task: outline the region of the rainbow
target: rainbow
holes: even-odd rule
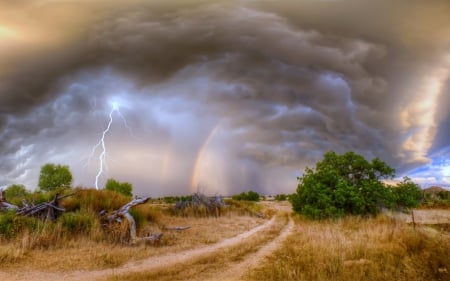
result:
[[[217,133],[218,132],[222,122],[218,122],[214,128],[211,131],[200,148],[197,154],[196,159],[194,162],[193,170],[191,178],[190,191],[192,193],[197,192],[197,189],[200,183],[200,170],[201,164],[206,154],[209,145],[214,138]]]

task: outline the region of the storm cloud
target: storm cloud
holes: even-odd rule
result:
[[[345,152],[351,150],[370,158],[379,157],[397,169],[399,175],[409,175],[424,184],[450,184],[446,161],[440,161],[448,155],[449,116],[450,38],[450,4],[446,1],[362,1],[350,0],[320,1],[297,1],[112,1],[20,1],[0,5],[0,186],[18,182],[35,189],[40,167],[49,161],[69,165],[74,174],[75,184],[92,187],[98,168],[98,151],[91,151],[106,127],[113,105],[119,108],[111,114],[114,121],[106,139],[108,154],[103,182],[110,177],[133,183],[137,194],[146,195],[185,194],[199,188],[209,193],[229,194],[251,189],[264,193],[286,193],[295,190],[296,180],[306,166],[312,166],[327,151]]]

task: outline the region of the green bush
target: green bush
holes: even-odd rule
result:
[[[9,239],[13,237],[17,234],[19,226],[16,222],[16,215],[14,211],[7,211],[9,212],[0,213],[0,237],[5,237],[3,238]]]
[[[14,199],[20,199],[20,200],[26,196],[29,193],[24,185],[18,184],[14,184],[9,186],[5,189],[5,195],[6,199],[10,202],[13,202]]]
[[[394,201],[394,206],[400,208],[414,208],[418,206],[422,200],[422,191],[420,187],[416,183],[412,182],[409,178],[405,177],[403,181],[393,188],[392,200]]]
[[[289,197],[285,194],[279,194],[275,195],[274,199],[277,201],[286,201],[288,198]]]
[[[15,211],[8,211],[6,212],[0,212],[0,241],[1,238],[9,240],[14,238],[18,236],[23,230],[27,229],[32,232],[41,230],[44,224],[37,219],[30,217],[25,217],[17,215]]]
[[[388,207],[392,205],[392,198],[391,193],[381,180],[394,177],[395,170],[377,158],[369,162],[364,157],[353,152],[348,152],[342,155],[338,155],[333,152],[329,152],[324,155],[324,159],[316,164],[315,169],[306,168],[304,176],[298,179],[299,183],[295,194],[290,196],[289,199],[295,212],[302,213],[308,218],[319,219],[334,217],[341,217],[345,215],[373,215],[379,213],[382,207]]]
[[[61,188],[71,188],[72,180],[72,175],[70,171],[68,166],[58,165],[53,164],[49,163],[42,166],[40,173],[39,180],[38,184],[40,189],[44,191],[50,191]]]
[[[78,211],[76,212],[67,212],[62,214],[58,219],[58,221],[62,225],[63,229],[73,234],[89,234],[97,222],[95,215],[91,212]]]
[[[232,196],[232,199],[235,200],[242,201],[240,200],[249,201],[258,201],[260,200],[260,196],[257,192],[251,191],[247,191],[249,192],[243,192],[239,194]]]
[[[139,228],[144,224],[145,220],[144,216],[139,211],[131,208],[129,212],[134,219],[136,224],[136,228],[138,229]]]
[[[130,197],[132,196],[132,186],[131,184],[127,182],[123,182],[121,183],[113,179],[108,179],[105,186],[105,189],[108,190],[112,191],[117,192],[125,196]]]
[[[75,211],[80,210],[85,211],[89,211],[97,213],[103,210],[110,211],[116,210],[124,205],[129,202],[130,198],[126,197],[119,193],[113,191],[105,190],[88,189],[80,188],[76,188],[74,196],[68,197],[61,201],[61,205],[68,211]]]

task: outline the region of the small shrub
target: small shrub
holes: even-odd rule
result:
[[[160,216],[161,216],[161,212],[156,209],[155,208],[155,207],[148,204],[143,204],[135,207],[133,209],[140,213],[140,214],[143,218],[145,221],[156,222],[157,222]]]
[[[108,190],[112,191],[117,192],[125,196],[130,197],[132,196],[132,186],[130,183],[126,182],[119,182],[113,179],[108,179],[105,186],[105,189]]]
[[[62,228],[71,234],[89,234],[97,223],[97,219],[92,212],[90,213],[82,211],[64,213],[58,218],[58,222],[61,222]]]
[[[275,195],[275,200],[278,201],[286,201],[288,198],[289,197],[285,194],[279,194]]]
[[[76,210],[91,211],[97,213],[103,210],[110,211],[116,210],[124,205],[129,202],[130,198],[128,198],[119,193],[111,191],[105,190],[87,189],[77,188],[74,196],[66,198],[62,200],[61,205],[68,211],[78,211]]]
[[[16,236],[20,229],[20,224],[14,211],[9,211],[4,213],[0,213],[0,238],[2,237],[8,239],[10,239]]]
[[[141,213],[137,210],[135,209],[131,209],[129,212],[134,219],[136,224],[136,229],[139,229],[144,224],[145,220],[145,219]]]
[[[242,201],[240,200],[249,201],[258,201],[260,200],[260,196],[257,192],[251,191],[247,191],[249,192],[243,192],[239,194],[232,196],[232,199],[235,200]]]

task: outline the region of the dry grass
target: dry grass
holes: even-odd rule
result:
[[[78,269],[83,270],[90,270],[117,267],[131,260],[139,260],[147,257],[186,250],[213,243],[231,237],[248,230],[264,222],[264,219],[247,216],[239,216],[231,213],[218,218],[203,217],[199,218],[171,216],[164,211],[165,206],[142,205],[139,209],[145,219],[139,231],[139,235],[163,232],[163,239],[159,245],[144,245],[132,246],[121,243],[111,243],[110,239],[117,240],[123,239],[119,236],[126,232],[126,225],[116,225],[117,230],[109,230],[109,239],[104,239],[105,233],[100,226],[93,226],[88,233],[70,234],[61,229],[61,224],[47,224],[42,231],[38,233],[24,232],[12,241],[0,243],[0,261],[3,271],[16,271],[25,268],[43,271],[61,271]],[[166,230],[175,226],[190,226],[190,229],[182,231]]]
[[[132,281],[151,280],[166,281],[189,280],[193,281],[200,280],[215,279],[214,276],[218,273],[222,272],[228,268],[232,267],[246,258],[250,255],[258,251],[260,247],[277,237],[287,222],[287,215],[282,216],[278,216],[274,225],[263,231],[242,241],[239,245],[223,249],[219,251],[195,258],[185,263],[180,263],[170,267],[158,270],[137,272],[117,276],[117,274],[100,280],[117,280]]]
[[[296,231],[268,262],[253,271],[247,276],[247,280],[370,280],[450,280],[450,242],[448,237],[441,235],[429,236],[424,229],[418,228],[414,229],[400,220],[381,216],[373,219],[348,218],[337,221],[321,222],[304,221],[298,218]]]

